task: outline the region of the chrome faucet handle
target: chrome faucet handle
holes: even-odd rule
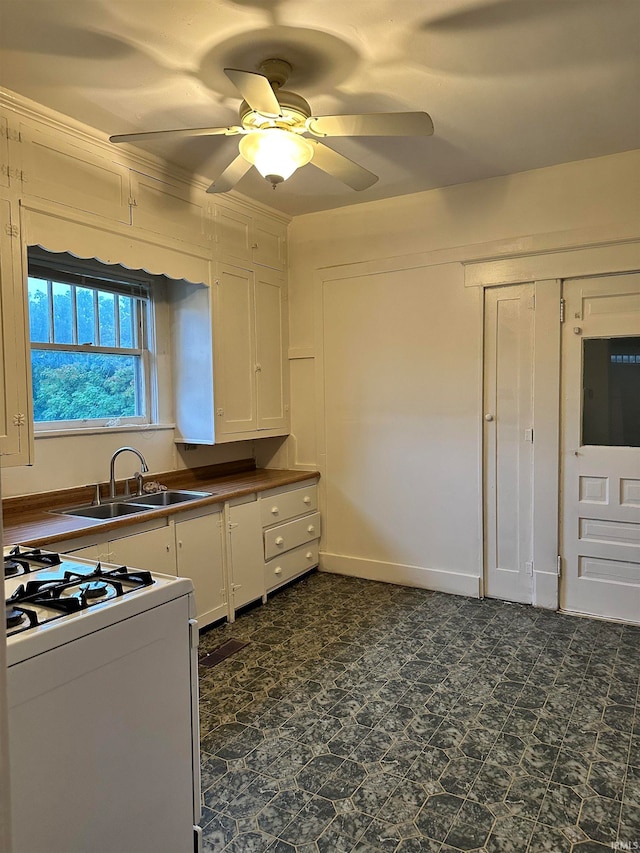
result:
[[[97,506],[101,506],[101,497],[100,482],[95,484],[89,484],[85,487],[89,488],[93,488],[95,490],[94,497],[93,502],[92,500],[92,505]]]
[[[141,496],[144,494],[143,487],[144,486],[143,481],[143,475],[141,472],[137,472],[134,474],[134,478],[137,482],[136,496]]]

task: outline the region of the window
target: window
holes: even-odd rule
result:
[[[640,337],[622,337],[618,338],[596,338],[583,340],[583,393],[582,444],[587,445],[640,447]]]
[[[109,426],[121,423],[143,423],[149,421],[149,334],[150,302],[149,281],[139,274],[118,266],[104,265],[97,261],[81,261],[69,255],[46,253],[39,249],[29,249],[28,290],[34,417],[36,427],[54,429],[88,426]]]

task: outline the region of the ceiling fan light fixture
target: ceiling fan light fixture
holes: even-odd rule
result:
[[[274,187],[278,184],[286,180],[300,167],[310,162],[314,153],[314,147],[307,139],[293,132],[277,128],[269,128],[251,132],[242,137],[239,144],[240,153],[249,162],[254,165],[263,177],[271,182]]]

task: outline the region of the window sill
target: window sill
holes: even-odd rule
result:
[[[98,426],[67,429],[51,430],[34,430],[34,439],[60,438],[69,436],[90,435],[121,433],[138,433],[162,431],[173,431],[176,424],[125,424],[116,426]]]

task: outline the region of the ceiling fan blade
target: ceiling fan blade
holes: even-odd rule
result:
[[[281,116],[281,108],[273,89],[267,78],[261,74],[237,69],[225,68],[225,73],[234,84],[244,99],[253,110],[262,114],[275,117]]]
[[[238,155],[216,180],[210,186],[207,190],[208,193],[222,193],[227,192],[233,188],[241,179],[252,166],[242,155]]]
[[[378,181],[378,177],[364,168],[343,155],[324,145],[314,140],[309,140],[314,147],[314,153],[311,163],[327,173],[337,178],[355,190],[360,191],[368,188]]]
[[[114,143],[135,142],[156,139],[164,139],[168,140],[195,137],[219,135],[233,135],[243,132],[243,128],[239,126],[231,126],[227,127],[213,127],[167,130],[154,131],[115,135],[109,137],[110,142]]]
[[[308,128],[310,132],[320,137],[329,136],[428,136],[433,134],[434,130],[433,123],[430,116],[425,112],[399,112],[357,115],[313,116],[308,120]]]

